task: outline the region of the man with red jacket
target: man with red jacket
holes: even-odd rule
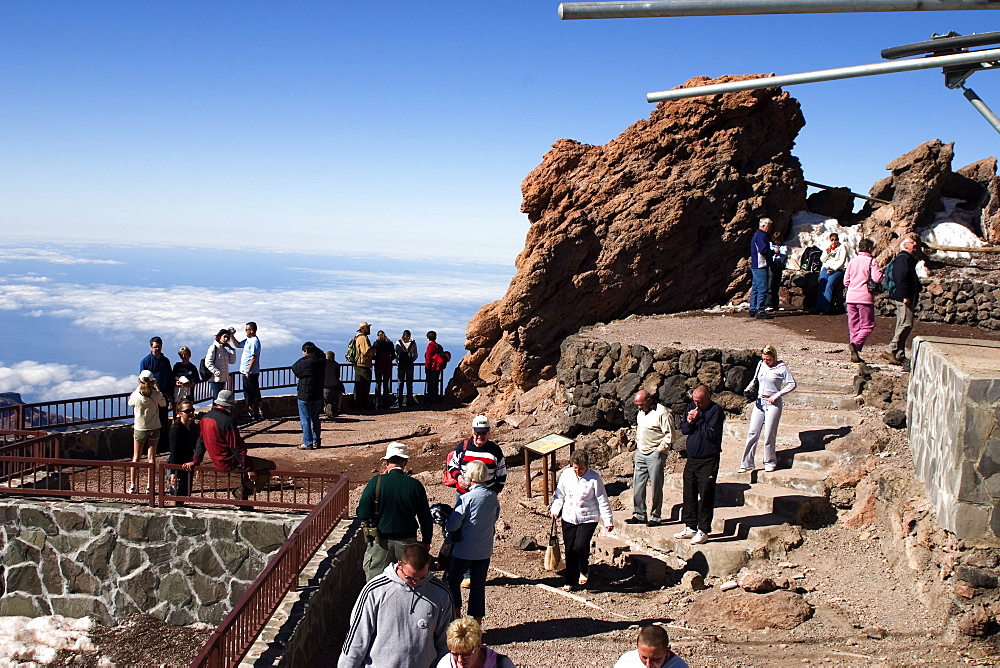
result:
[[[247,446],[240,434],[232,412],[235,403],[233,393],[228,390],[221,390],[214,402],[213,406],[200,421],[200,436],[197,442],[193,460],[183,466],[188,471],[201,464],[207,451],[216,470],[223,472],[238,470],[242,472],[241,487],[231,490],[235,498],[242,500],[246,500],[257,491],[263,489],[270,477],[268,471],[277,467],[273,461],[248,455]]]
[[[448,355],[440,344],[436,342],[436,331],[428,331],[426,335],[428,342],[425,352],[425,363],[426,383],[425,396],[427,404],[435,404],[439,399],[439,392],[441,373],[445,368],[448,360]]]

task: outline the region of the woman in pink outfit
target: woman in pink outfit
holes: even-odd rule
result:
[[[868,278],[880,283],[885,275],[873,258],[874,242],[867,238],[861,240],[858,246],[858,255],[848,263],[844,278],[844,284],[847,289],[846,300],[851,356],[852,362],[863,362],[860,352],[874,327],[874,295],[868,290]]]

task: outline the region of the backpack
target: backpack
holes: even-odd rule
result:
[[[346,357],[346,360],[352,364],[357,364],[358,358],[358,354],[356,341],[356,337],[350,340],[348,344],[345,357]]]
[[[886,268],[884,280],[889,298],[895,299],[894,295],[896,290],[896,284],[894,278],[894,271],[893,271],[896,259],[900,256],[896,255]]]
[[[209,381],[214,379],[214,375],[208,368],[205,362],[205,358],[201,358],[199,365],[199,371],[200,377],[202,381]]]
[[[822,267],[822,252],[818,247],[810,246],[805,249],[802,254],[800,260],[800,268],[805,271],[813,273],[818,273]]]

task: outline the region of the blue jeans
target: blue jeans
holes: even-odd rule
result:
[[[297,401],[301,426],[303,434],[303,445],[310,447],[320,445],[321,437],[321,429],[319,416],[323,405],[322,399],[314,400],[300,400]]]
[[[822,268],[819,275],[818,292],[815,307],[816,310],[822,313],[828,312],[835,293],[843,281],[844,273],[844,269],[836,270],[831,270],[826,268]]]
[[[213,400],[217,399],[218,395],[226,386],[226,382],[221,382],[209,381],[209,386],[212,397]]]
[[[764,311],[766,305],[765,301],[766,299],[769,279],[768,277],[769,271],[767,267],[757,269],[751,268],[752,287],[751,288],[749,309],[751,312]]]

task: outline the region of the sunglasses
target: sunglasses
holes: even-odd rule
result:
[[[185,409],[180,411],[181,413],[190,414],[195,413],[195,409],[191,408],[187,409]]]

